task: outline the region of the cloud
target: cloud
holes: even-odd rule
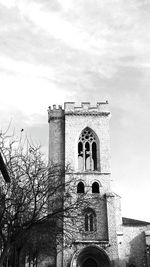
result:
[[[8,0],[4,1],[0,0],[0,4],[8,8],[12,8],[16,6],[17,2],[17,0]]]
[[[138,0],[124,2],[123,0],[105,1],[90,0],[86,1],[53,1],[53,4],[48,1],[16,0],[11,2],[9,1],[4,2],[0,1],[1,5],[9,10],[15,10],[17,17],[17,22],[15,25],[15,17],[12,18],[14,27],[7,35],[3,35],[6,45],[1,46],[1,51],[10,54],[13,52],[13,58],[21,57],[23,60],[34,61],[44,64],[52,65],[52,68],[57,65],[58,80],[62,79],[61,70],[63,69],[63,75],[67,76],[68,70],[72,69],[72,73],[77,71],[77,64],[82,74],[85,69],[89,72],[98,72],[103,77],[107,79],[113,77],[122,65],[128,67],[148,68],[150,60],[148,56],[150,48],[150,35],[148,30],[150,27],[150,23],[146,15],[144,7],[145,3],[141,4]],[[10,14],[6,17],[10,18]],[[16,25],[20,25],[18,29]]]
[[[101,92],[104,96],[114,99],[113,96],[117,92],[119,100],[121,97],[120,88],[126,95],[125,88],[127,92],[131,91],[135,91],[135,83],[137,81],[137,91],[139,91],[139,87],[144,76],[145,67],[147,70],[147,76],[146,81],[148,81],[149,67],[150,62],[149,53],[150,45],[149,33],[146,34],[150,24],[146,15],[143,19],[143,14],[147,14],[144,8],[145,2],[142,3],[136,0],[130,1],[103,1],[90,0],[86,1],[53,1],[53,4],[48,1],[18,0],[14,1],[0,1],[1,6],[18,13],[16,25],[20,28],[15,28],[7,33],[2,35],[3,41],[0,45],[1,51],[1,70],[23,76],[24,81],[27,78],[32,80],[31,84],[38,83],[38,79],[48,79],[43,83],[47,84],[50,83],[57,91],[64,90],[69,93],[70,90],[76,96],[81,89],[85,90],[76,98],[80,99],[88,96],[94,89],[93,101]],[[11,17],[15,26],[15,16]],[[134,82],[130,74],[130,73],[134,76]],[[132,80],[134,85],[131,89]],[[122,80],[125,80],[122,87]],[[9,17],[10,13],[6,15]]]
[[[0,0],[0,18],[2,27],[0,29],[1,36],[0,47],[0,72],[1,94],[0,104],[1,118],[1,126],[12,119],[17,127],[25,128],[26,132],[34,135],[35,139],[44,141],[44,147],[48,143],[46,130],[47,126],[47,106],[54,104],[61,104],[65,101],[75,101],[79,103],[83,101],[89,101],[94,104],[99,101],[108,99],[113,114],[111,122],[112,156],[113,173],[124,196],[128,190],[132,177],[132,187],[135,186],[140,193],[141,177],[143,182],[147,183],[147,173],[149,173],[148,160],[149,156],[149,139],[150,131],[149,127],[150,99],[149,85],[150,81],[150,3],[146,0],[100,0],[62,0],[53,1],[45,0]],[[132,201],[132,191],[131,189],[130,201]]]
[[[54,13],[49,10],[49,11],[41,9],[43,8],[42,4],[36,4],[32,2],[30,4],[26,5],[20,5],[20,10],[23,16],[24,16],[35,24],[40,30],[44,30],[45,31],[54,37],[54,38],[62,40],[73,48],[78,49],[84,49],[82,50],[90,49],[89,41],[89,37],[87,33],[83,31],[78,27],[74,27],[74,25],[70,23],[62,17],[61,18],[61,14]]]
[[[0,68],[9,72],[11,72],[17,74],[21,74],[24,76],[30,76],[35,77],[33,76],[42,77],[51,77],[51,79],[54,79],[55,75],[54,69],[50,68],[51,67],[42,66],[38,65],[38,66],[22,61],[17,61],[10,58],[6,56],[2,55],[0,55],[1,60],[0,61]]]
[[[36,112],[40,114],[45,114],[46,111],[49,105],[56,103],[56,104],[63,103],[68,97],[71,98],[71,91],[70,93],[64,88],[58,88],[55,84],[48,80],[37,78],[23,76],[19,76],[15,77],[16,76],[6,73],[0,75],[1,90],[0,107],[0,111],[6,115],[6,111],[9,112],[9,118],[14,117],[14,110],[19,109],[23,111],[27,115],[32,114]],[[57,94],[57,100],[55,99]]]

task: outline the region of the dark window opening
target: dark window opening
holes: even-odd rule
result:
[[[93,228],[93,222],[94,222],[93,218],[93,214],[90,214],[89,218],[90,222],[90,231],[91,231],[95,230]]]
[[[97,168],[97,149],[96,144],[94,141],[92,144],[92,155],[94,166],[94,170],[98,169]]]
[[[84,186],[83,182],[79,182],[77,186],[77,193],[84,193]]]
[[[90,162],[90,146],[89,142],[86,142],[85,145],[85,168],[86,170],[90,170],[91,169]]]
[[[96,261],[92,258],[89,258],[88,260],[87,258],[83,264],[83,267],[92,267],[90,266],[94,267],[98,267],[98,265]]]
[[[85,231],[88,231],[88,214],[86,214],[85,217]]]
[[[82,156],[83,158],[83,146],[82,142],[79,142],[78,145],[78,156]]]
[[[92,185],[92,193],[99,193],[99,184],[96,182],[95,181]]]
[[[83,168],[83,144],[84,143],[80,142],[78,144],[78,166],[79,170],[82,170]]]

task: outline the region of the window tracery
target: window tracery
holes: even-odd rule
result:
[[[97,170],[97,141],[95,136],[92,130],[87,127],[88,128],[84,129],[80,135],[78,142],[78,168],[80,171]]]

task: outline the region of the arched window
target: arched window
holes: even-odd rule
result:
[[[95,230],[96,226],[95,227],[96,223],[96,217],[94,211],[91,209],[89,209],[85,211],[85,218],[84,216],[85,220],[85,230],[86,232],[89,231],[91,232]]]
[[[84,186],[83,182],[79,182],[77,186],[77,193],[84,193]]]
[[[96,182],[95,181],[92,185],[92,193],[99,193],[99,184]]]
[[[91,129],[87,127],[87,128],[83,130],[79,138],[78,143],[78,169],[81,171],[92,170],[97,170],[97,159],[98,147],[97,140],[95,135]]]

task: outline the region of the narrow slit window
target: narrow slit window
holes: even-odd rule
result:
[[[92,231],[94,230],[93,227],[94,229],[93,225],[94,221],[93,218],[93,214],[90,214],[89,218],[90,224],[90,231]]]
[[[97,168],[97,149],[96,144],[94,141],[92,144],[92,157],[94,165],[94,167],[93,165],[95,171]]]
[[[89,142],[86,142],[85,145],[85,168],[86,170],[90,170],[91,169],[90,162],[90,146]]]
[[[84,143],[80,142],[78,144],[78,166],[79,170],[82,170],[83,168],[83,144]]]
[[[89,218],[88,220],[88,214],[86,214],[85,217],[85,231],[88,231],[88,222]]]

